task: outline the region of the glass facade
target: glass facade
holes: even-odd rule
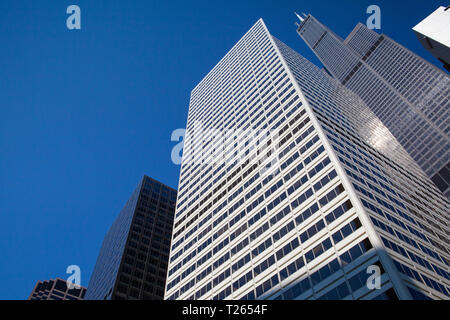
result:
[[[48,280],[44,281],[38,281],[35,287],[27,300],[83,300],[86,293],[86,288],[82,287],[69,289],[65,280],[57,278],[57,279]]]
[[[363,100],[271,35],[260,19],[192,91],[190,103],[167,278],[165,299],[410,299],[421,295],[442,300],[449,296],[448,202]],[[369,289],[367,267],[376,265],[380,271],[380,289]],[[399,269],[398,263],[419,271],[421,282],[411,278]],[[384,241],[389,241],[408,250],[407,256],[400,255]],[[414,261],[419,259],[433,262],[428,269]],[[432,279],[441,290],[429,284]]]
[[[176,197],[176,191],[144,175],[144,177],[109,230],[104,240],[93,272],[90,280],[86,296],[86,300],[123,299],[134,299],[157,300],[163,298],[172,231]]]
[[[328,71],[346,87],[359,96],[391,132],[405,149],[445,195],[450,196],[450,140],[449,136],[450,126],[450,79],[448,75],[390,38],[383,34],[379,34],[362,24],[358,24],[345,41],[309,14],[299,26],[297,32],[318,57]]]

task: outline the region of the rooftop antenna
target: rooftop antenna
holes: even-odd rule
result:
[[[305,21],[304,20],[304,18],[300,16],[297,12],[294,12],[297,17],[300,21],[301,22]]]

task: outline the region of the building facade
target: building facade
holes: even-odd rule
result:
[[[38,281],[30,295],[28,300],[83,300],[86,293],[86,288],[82,287],[74,287],[71,289],[68,288],[66,280],[57,278],[53,279],[44,281]]]
[[[350,90],[360,96],[363,100],[390,131],[405,149],[446,196],[450,196],[450,79],[448,75],[390,38],[383,34],[379,34],[362,24],[358,24],[348,37],[344,40],[309,14],[301,19],[297,32],[321,61],[328,72]]]
[[[144,176],[106,235],[90,280],[86,296],[86,300],[116,300],[120,299],[135,300],[158,300],[163,299],[174,214],[176,197],[176,190],[148,177]]]
[[[418,39],[425,48],[435,57],[442,62],[445,68],[450,72],[450,36],[449,38],[450,30],[450,6],[445,7],[441,6],[425,19],[415,26],[413,29]]]
[[[449,295],[448,202],[363,100],[271,35],[263,21],[259,20],[192,91],[184,146],[165,297],[171,299],[447,299]],[[375,270],[379,283],[371,283],[370,270]]]

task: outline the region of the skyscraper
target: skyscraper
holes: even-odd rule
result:
[[[158,300],[163,299],[172,231],[176,197],[176,190],[146,176],[145,175],[106,235],[90,280],[86,296],[86,300],[112,300],[123,299]]]
[[[426,298],[446,299],[449,295],[448,202],[401,146],[361,99],[270,34],[263,21],[259,20],[193,90],[191,94],[166,288],[165,299],[397,299]],[[371,270],[378,270],[379,285],[373,286],[368,277]]]
[[[301,19],[297,32],[318,57],[329,73],[362,99],[391,132],[406,150],[444,194],[450,197],[450,79],[448,75],[385,35],[376,33],[359,23],[345,40],[340,37],[309,14]]]
[[[445,7],[441,6],[426,18],[414,27],[413,30],[421,43],[431,54],[444,64],[444,66],[450,73],[450,6]]]
[[[68,288],[66,280],[57,278],[53,279],[44,281],[38,281],[30,295],[28,300],[83,300],[86,292],[86,288],[82,287],[74,287],[71,289]]]

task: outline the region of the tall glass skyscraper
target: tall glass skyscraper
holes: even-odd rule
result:
[[[91,276],[86,295],[86,300],[116,300],[121,299],[158,300],[163,299],[173,224],[176,196],[176,190],[148,177],[144,176],[106,235],[101,248],[95,267]]]
[[[339,80],[343,85],[361,97],[364,101],[396,138],[405,149],[446,196],[450,198],[450,76],[385,35],[379,34],[359,23],[345,40],[337,35],[312,16],[308,14],[299,25],[297,31],[300,36],[314,52],[332,76]]]
[[[194,89],[191,95],[167,280],[165,299],[447,299],[450,294],[448,236],[448,221],[449,203],[365,103],[356,95],[271,35],[260,19]],[[378,271],[379,286],[369,278],[372,270]]]

